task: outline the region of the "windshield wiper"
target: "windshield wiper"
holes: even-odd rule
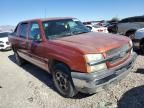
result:
[[[62,36],[71,36],[73,34],[69,33],[67,34],[59,35]]]
[[[75,35],[87,33],[89,32],[84,32],[86,31],[82,32],[72,33]]]

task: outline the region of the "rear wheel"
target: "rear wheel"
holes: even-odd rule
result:
[[[142,42],[140,46],[140,51],[141,49],[142,54],[144,54],[144,42]]]
[[[14,52],[14,54],[16,62],[19,66],[23,65],[24,61],[18,54],[17,52]]]
[[[57,64],[54,66],[54,69],[52,73],[53,79],[55,86],[60,94],[65,97],[71,97],[75,96],[77,92],[76,91],[74,87],[70,73],[69,67],[68,69],[67,66],[61,63]]]

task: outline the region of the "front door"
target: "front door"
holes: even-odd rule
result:
[[[48,67],[48,59],[43,56],[44,54],[42,53],[46,53],[44,51],[43,41],[41,36],[39,24],[36,22],[31,22],[30,25],[28,35],[28,43],[27,41],[28,45],[28,50],[27,50],[31,60],[30,62],[31,62],[36,65],[49,72]]]

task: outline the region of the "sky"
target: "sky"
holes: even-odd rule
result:
[[[17,25],[17,23],[23,20],[26,20],[36,18],[55,17],[67,17],[67,16],[71,17],[75,17],[81,20],[81,21],[100,20],[109,20],[113,18],[113,17],[117,17],[121,19],[127,17],[133,16],[144,15],[144,0],[0,0],[0,25]]]

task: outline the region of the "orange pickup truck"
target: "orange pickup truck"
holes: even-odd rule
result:
[[[130,39],[126,37],[116,35],[101,33],[95,33],[88,30],[78,19],[74,18],[70,18],[58,18],[40,19],[36,19],[20,22],[13,33],[9,37],[9,41],[11,42],[12,48],[14,52],[15,58],[18,65],[22,65],[25,60],[30,62],[39,67],[45,70],[51,74],[53,78],[54,83],[57,90],[62,96],[67,97],[73,97],[79,92],[87,93],[91,94],[95,93],[112,84],[116,83],[125,77],[131,70],[133,64],[136,58],[136,54],[133,51],[132,47],[132,43]]]

